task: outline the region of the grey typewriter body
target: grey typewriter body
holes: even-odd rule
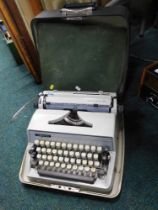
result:
[[[62,190],[101,196],[104,197],[114,197],[119,193],[122,179],[122,175],[124,150],[124,143],[122,125],[120,129],[121,121],[121,117],[119,120],[119,128],[118,125],[118,120],[119,116],[116,95],[115,93],[78,92],[44,91],[39,97],[38,108],[32,117],[27,130],[28,138],[28,143],[21,168],[20,173],[20,180],[24,183]],[[77,117],[71,116],[71,112],[73,110],[77,113]],[[117,164],[119,160],[120,165]]]

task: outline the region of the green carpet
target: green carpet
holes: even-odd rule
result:
[[[121,210],[154,210],[158,209],[158,111],[145,103],[137,96],[140,77],[142,69],[145,64],[132,59],[130,61],[126,91],[125,104],[126,147],[125,165],[124,172],[124,177],[121,194],[116,200],[107,200],[90,197],[52,190],[43,189],[36,187],[25,186],[19,182],[18,175],[25,148],[27,144],[26,129],[29,121],[34,111],[33,105],[33,99],[42,88],[42,86],[36,85],[33,79],[24,66],[17,66],[4,41],[0,38],[0,100],[0,163],[0,210],[59,210],[63,209],[68,210]],[[144,39],[140,40],[138,38],[134,40],[135,45],[132,45],[132,54],[138,53],[137,56],[158,57],[158,51],[155,44],[158,40],[158,30],[152,29],[147,32],[145,37],[146,41],[144,46]],[[28,104],[19,115],[13,120],[12,117],[24,104]],[[154,48],[151,48],[151,43]],[[141,53],[139,51],[141,47]]]

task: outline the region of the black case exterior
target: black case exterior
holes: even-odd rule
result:
[[[128,11],[123,7],[114,7],[100,8],[88,14],[80,13],[74,13],[70,14],[59,11],[44,11],[34,19],[31,24],[35,43],[39,54],[43,84],[45,89],[48,89],[51,84],[55,85],[55,89],[62,90],[74,90],[76,85],[80,87],[82,91],[96,91],[100,90],[108,92],[116,92],[121,99],[124,91],[128,59],[129,36],[128,17]]]

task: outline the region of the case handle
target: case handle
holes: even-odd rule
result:
[[[64,8],[71,9],[78,9],[89,7],[87,8],[92,7],[93,10],[97,8],[98,4],[98,1],[96,0],[85,0],[87,1],[83,0],[85,1],[79,0],[65,0],[66,3],[65,4]]]
[[[63,16],[78,16],[82,15],[80,16],[84,15],[87,16],[92,14],[92,7],[86,7],[88,8],[80,9],[71,9],[63,8],[59,11],[61,12]]]

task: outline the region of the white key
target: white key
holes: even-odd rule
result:
[[[46,152],[47,154],[51,154],[52,150],[49,148],[47,148]]]
[[[40,146],[43,147],[44,145],[44,141],[42,139],[40,142]]]
[[[66,143],[62,143],[61,145],[62,149],[66,149]]]
[[[73,165],[72,169],[75,171],[79,168],[78,167],[77,165]]]
[[[86,154],[87,153],[83,152],[82,151],[81,156],[83,159],[86,158]]]
[[[43,160],[40,160],[38,164],[40,165],[38,166],[42,166],[44,162]]]
[[[34,142],[35,145],[38,146],[39,146],[40,142],[37,138]]]
[[[37,154],[37,159],[41,159],[42,155],[41,154]]]
[[[36,152],[40,153],[41,151],[41,147],[37,147],[36,150]]]
[[[89,172],[90,171],[90,167],[88,166],[87,166],[84,168],[85,172]]]
[[[88,165],[91,166],[93,166],[93,161],[91,159],[89,162],[88,160]]]
[[[48,155],[47,158],[49,161],[52,161],[53,158],[52,155]]]
[[[67,149],[71,150],[72,148],[72,144],[70,143],[67,144]]]
[[[91,171],[93,177],[96,173],[96,168],[93,167],[90,169]]]
[[[82,163],[84,166],[87,165],[87,160],[82,160]]]
[[[84,150],[84,145],[80,144],[79,146],[79,150],[82,151]]]
[[[53,156],[54,163],[55,162],[59,161],[58,160],[58,156]]]
[[[50,142],[49,141],[45,141],[45,145],[47,148],[50,147]]]
[[[47,159],[47,156],[46,155],[42,155],[42,159],[45,160]]]
[[[69,153],[68,150],[64,150],[64,152],[63,153],[65,157],[67,157]]]
[[[56,142],[56,148],[59,149],[60,149],[61,143],[62,142]]]
[[[78,167],[78,169],[81,173],[83,171],[84,167],[82,165]]]
[[[45,168],[46,167],[49,165],[49,161],[45,161],[44,164]]]
[[[57,150],[55,149],[53,149],[52,152],[53,155],[56,155],[57,154]]]
[[[99,167],[100,165],[99,161],[95,161],[94,164],[95,167]]]
[[[70,151],[69,154],[70,157],[74,157],[74,151]]]
[[[58,152],[57,152],[59,156],[61,156],[63,152],[63,150],[58,150]]]
[[[75,158],[71,158],[70,161],[71,164],[74,164],[75,162]]]
[[[50,162],[49,166],[50,164],[50,167],[53,167],[55,163],[54,162]]]
[[[100,153],[102,152],[102,147],[100,146],[97,147],[97,152]]]
[[[92,153],[88,153],[87,156],[87,157],[90,161],[92,158]]]
[[[81,159],[77,159],[76,162],[77,165],[80,165],[81,163]]]
[[[85,145],[85,151],[88,152],[90,151],[90,146],[89,145]]]
[[[93,156],[93,158],[94,160],[98,160],[98,154],[96,152]]]
[[[65,160],[64,159],[61,155],[59,158],[59,162],[61,163]]]
[[[62,162],[61,167],[63,170],[66,166],[66,164],[64,163],[63,164]]]
[[[46,148],[42,148],[41,151],[44,155],[46,152]]]
[[[67,168],[69,171],[72,167],[72,165],[70,164],[69,165],[68,163]]]
[[[73,144],[73,149],[76,151],[78,148],[78,144]]]
[[[69,158],[67,157],[65,157],[64,160],[65,163],[68,163],[69,162]]]
[[[60,163],[58,162],[56,162],[55,165],[56,168],[59,168],[60,167]]]
[[[91,152],[96,152],[96,146],[91,146]]]
[[[55,142],[52,141],[50,144],[51,148],[55,148]]]
[[[80,157],[80,152],[75,152],[75,157],[78,158]]]

